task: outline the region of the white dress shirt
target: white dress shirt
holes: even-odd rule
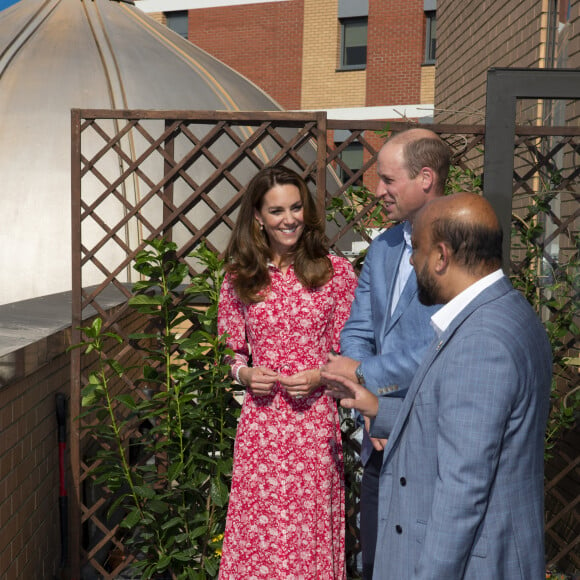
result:
[[[413,268],[413,267],[410,263],[410,258],[412,254],[411,235],[411,224],[407,220],[403,225],[403,234],[405,241],[405,245],[401,259],[399,263],[398,269],[392,296],[391,307],[391,315],[392,315],[397,305],[397,304]]]
[[[482,278],[467,288],[446,304],[431,317],[431,323],[438,337],[445,331],[459,313],[483,291],[504,276],[503,270],[499,269],[494,272]]]

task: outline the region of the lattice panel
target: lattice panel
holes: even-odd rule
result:
[[[580,571],[580,536],[578,532],[580,528],[580,455],[578,451],[580,445],[580,428],[571,432],[559,443],[553,458],[546,464],[546,481],[545,492],[546,514],[546,546],[548,558],[548,565],[554,565],[563,572],[572,573]]]
[[[78,140],[78,187],[73,193],[73,213],[77,219],[75,230],[78,237],[73,258],[79,274],[78,298],[75,328],[80,325],[81,313],[91,306],[103,320],[103,326],[126,339],[131,332],[148,330],[134,326],[135,316],[126,304],[131,286],[137,279],[132,267],[137,253],[145,248],[148,240],[164,237],[176,243],[178,258],[187,264],[191,275],[197,273],[197,265],[189,255],[203,239],[211,250],[222,254],[230,236],[240,199],[251,177],[263,166],[282,163],[304,176],[314,195],[324,200],[324,162],[317,162],[318,115],[283,116],[272,114],[231,119],[228,114],[192,114],[166,119],[164,115],[148,112],[134,115],[115,112],[85,112],[83,117],[73,118],[73,130]],[[78,469],[78,485],[84,489],[80,506],[80,522],[91,538],[82,558],[104,578],[113,577],[128,564],[127,559],[113,564],[110,554],[124,551],[116,537],[117,526],[107,522],[104,511],[110,494],[108,488],[95,489],[90,474],[93,464],[81,459]],[[139,361],[140,349],[127,346],[120,350],[113,341],[105,347],[105,355],[126,365]],[[79,457],[90,457],[95,444],[79,424]],[[143,396],[128,372],[114,386],[116,392],[132,392]],[[136,434],[134,425],[121,435],[126,442]],[[88,381],[85,373],[78,375],[77,390]],[[112,293],[120,305],[110,309]],[[89,362],[82,360],[82,368]]]
[[[124,337],[135,331],[145,332],[138,317],[125,305],[136,277],[133,267],[135,256],[150,240],[163,236],[178,244],[178,256],[195,275],[198,266],[189,255],[203,239],[214,252],[223,253],[236,217],[240,198],[252,176],[263,166],[282,163],[304,176],[322,211],[336,197],[352,210],[353,220],[327,224],[333,251],[348,255],[354,241],[368,240],[369,217],[376,208],[372,196],[366,204],[352,205],[349,188],[365,184],[372,193],[376,185],[376,160],[385,129],[400,131],[409,124],[377,121],[327,121],[324,114],[118,111],[73,111],[72,137],[73,207],[73,343],[81,341],[77,328],[90,307],[110,329]],[[544,259],[537,262],[543,274],[578,258],[579,192],[579,132],[558,138],[534,135],[528,131],[517,136],[514,151],[514,225],[526,219],[530,198],[551,200],[546,238],[537,238]],[[125,560],[113,561],[112,553],[123,553],[114,524],[107,525],[102,513],[108,489],[95,490],[90,483],[90,465],[82,459],[93,444],[76,425],[71,432],[72,471],[78,506],[72,505],[72,565],[79,557],[104,578],[114,578],[129,562]],[[578,478],[578,447],[559,453],[546,492],[548,510],[547,535],[552,561],[573,558],[568,528],[578,537],[578,498],[572,499],[560,487],[571,476]],[[431,127],[452,146],[455,167],[481,175],[483,168],[484,131],[482,127],[435,125]],[[80,414],[80,390],[87,378],[82,370],[92,362],[74,350],[72,361],[71,413]],[[340,156],[353,141],[363,145],[363,166],[353,172]],[[123,361],[139,362],[140,351],[129,346],[120,349],[111,344],[107,354]],[[528,259],[525,251],[514,247],[512,268],[517,271]],[[129,373],[116,384],[119,391],[136,390]],[[572,369],[561,379],[570,386],[579,386],[579,374]],[[332,131],[349,130],[349,136],[339,144],[334,143]],[[81,528],[92,538],[86,550],[80,553]],[[578,295],[568,297],[566,307],[576,313]],[[571,337],[565,348],[577,353],[577,337]],[[122,437],[132,437],[131,428]],[[548,307],[544,317],[553,316]]]

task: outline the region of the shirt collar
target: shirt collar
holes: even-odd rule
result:
[[[499,269],[494,272],[482,278],[467,288],[446,304],[431,317],[431,324],[435,331],[438,337],[445,331],[462,310],[482,292],[498,280],[505,276],[503,271]]]
[[[403,234],[406,246],[409,248],[412,248],[411,235],[412,237],[412,227],[410,222],[406,220],[403,224]]]

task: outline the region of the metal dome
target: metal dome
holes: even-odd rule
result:
[[[0,14],[0,176],[3,223],[0,233],[0,243],[4,283],[0,287],[0,304],[16,301],[70,289],[70,108],[188,110],[280,110],[279,106],[260,89],[236,72],[141,12],[131,2],[110,0],[21,0]]]

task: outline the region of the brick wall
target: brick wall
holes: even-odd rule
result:
[[[421,77],[420,104],[433,104],[435,99],[435,85],[436,67],[433,65],[426,65],[421,68]]]
[[[535,0],[513,0],[509,2],[502,0],[467,0],[461,3],[450,0],[437,0],[437,73],[435,90],[436,122],[455,123],[483,123],[485,114],[485,93],[488,68],[494,67],[542,67],[541,37],[545,32],[545,16],[542,11],[543,2]]]
[[[567,51],[568,53],[568,67],[578,69],[580,69],[580,2],[572,2],[569,26],[569,43]]]
[[[576,1],[572,3],[570,14],[570,18],[563,33],[563,37],[565,44],[564,49],[567,57],[566,62],[566,66],[577,70],[580,69],[580,2]],[[567,121],[576,125],[580,125],[580,100],[569,101],[566,113]],[[573,161],[577,164],[577,160]]]
[[[340,29],[338,18],[338,0],[291,0],[282,2],[197,9],[189,11],[189,39],[194,43],[254,82],[286,109],[318,109],[409,104],[421,103],[422,73],[421,66],[424,58],[425,22],[422,0],[388,2],[384,0],[369,3],[368,58],[366,70],[339,71]]]
[[[302,48],[303,44],[303,28],[302,24],[304,0],[290,0],[286,2],[280,2],[189,10],[189,40],[251,80],[286,109],[300,109]]]
[[[70,396],[70,354],[65,352],[70,343],[70,327],[1,358],[2,380],[0,391],[0,578],[8,580],[17,579],[51,579],[59,574],[61,548],[59,516],[59,462],[55,398],[57,392]],[[142,326],[142,317],[132,310],[121,323],[127,332],[138,331]],[[70,473],[67,473],[67,491],[70,498],[74,497]],[[67,444],[66,466],[70,465],[70,444]],[[71,416],[67,420],[67,438],[70,434]],[[71,540],[69,536],[69,564],[71,559]],[[69,408],[69,416],[78,414]]]
[[[34,373],[0,388],[0,524],[0,577],[8,579],[25,578],[51,578],[57,573],[60,557],[59,512],[58,508],[59,482],[57,432],[55,409],[55,393],[62,392],[68,395],[69,383],[69,355],[64,354],[64,347],[57,356]]]
[[[302,87],[301,108],[306,109],[319,109],[349,107],[361,107],[365,105],[366,83],[366,70],[338,71],[340,44],[340,27],[338,19],[338,0],[304,0],[304,56],[302,74]]]
[[[167,25],[167,20],[166,15],[162,12],[157,12],[153,13],[148,13],[148,16],[152,18],[159,23],[165,26]]]
[[[425,20],[423,9],[423,0],[409,0],[405,2],[369,2],[368,46],[366,106],[387,106],[405,103],[412,104],[420,102],[421,78],[421,66],[424,56]]]

